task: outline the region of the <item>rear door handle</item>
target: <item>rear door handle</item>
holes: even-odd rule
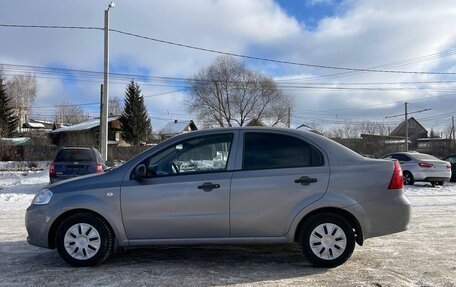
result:
[[[214,184],[210,182],[206,182],[196,188],[201,189],[206,192],[212,191],[214,189],[220,188],[220,185],[218,184]]]
[[[317,178],[311,178],[307,176],[303,176],[299,178],[294,181],[296,183],[300,183],[302,185],[310,185],[308,184],[313,183],[317,182]]]

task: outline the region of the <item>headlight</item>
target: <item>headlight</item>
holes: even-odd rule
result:
[[[50,190],[46,189],[43,189],[36,194],[32,201],[32,204],[39,205],[43,205],[48,204],[51,199],[53,195],[53,194]]]

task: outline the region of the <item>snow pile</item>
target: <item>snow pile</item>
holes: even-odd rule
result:
[[[47,170],[49,167],[50,162],[46,161],[0,161],[0,171],[19,171],[40,170]]]
[[[408,185],[404,187],[404,189],[406,196],[413,196],[418,195],[416,196],[431,195],[456,195],[456,183],[454,182],[447,182],[442,186],[438,186],[432,187],[430,183],[424,183],[418,182],[420,183],[415,183],[415,185],[411,186]]]
[[[31,201],[35,193],[45,187],[49,184],[49,179],[48,170],[42,171],[13,172],[0,172],[0,201]]]

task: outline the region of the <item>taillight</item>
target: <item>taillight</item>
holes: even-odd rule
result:
[[[394,169],[391,181],[390,182],[388,189],[402,189],[403,187],[403,175],[401,167],[398,161],[394,161]]]
[[[419,163],[419,166],[423,168],[432,168],[433,166],[433,165],[429,163],[426,163],[422,162],[424,163]]]
[[[449,164],[447,165],[446,166],[447,169],[451,169],[451,164]]]
[[[50,175],[52,175],[56,174],[55,167],[55,163],[53,162],[51,162],[49,172]]]
[[[97,163],[96,164],[96,173],[100,173],[103,172],[103,168],[101,164]]]

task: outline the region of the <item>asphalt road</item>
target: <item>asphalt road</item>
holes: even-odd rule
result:
[[[280,285],[311,286],[456,286],[456,192],[453,194],[427,194],[408,195],[413,207],[412,220],[408,231],[388,236],[367,240],[363,247],[357,246],[351,259],[342,266],[332,269],[314,268],[301,256],[298,247],[293,245],[234,246],[157,247],[153,248],[128,250],[124,253],[118,254],[102,265],[94,268],[71,268],[62,261],[55,250],[47,250],[30,246],[25,242],[24,211],[28,202],[0,201],[0,286],[63,286],[67,285],[78,286],[212,286],[217,285],[276,286]]]

